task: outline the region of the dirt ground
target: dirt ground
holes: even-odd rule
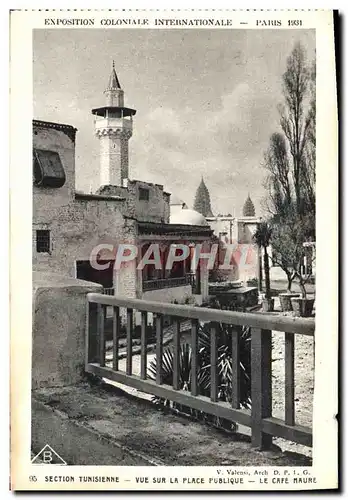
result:
[[[295,420],[297,424],[310,427],[312,426],[313,401],[314,387],[314,343],[312,337],[297,335],[295,337]],[[273,416],[284,419],[284,404],[285,400],[284,393],[285,389],[284,374],[284,346],[285,342],[283,333],[273,332],[273,362],[272,366],[273,376],[272,392],[273,402]],[[311,456],[312,449],[310,448],[277,438],[274,442],[283,449]]]
[[[43,410],[45,415],[49,414],[55,418],[44,420],[50,433],[54,435],[52,445],[61,452],[68,465],[117,465],[200,466],[281,467],[308,466],[312,463],[309,458],[295,453],[285,453],[275,445],[270,450],[260,451],[252,447],[248,438],[237,434],[227,434],[219,430],[158,408],[143,399],[137,398],[118,390],[113,390],[108,386],[83,384],[58,388],[41,389],[34,392],[35,408]],[[42,424],[40,417],[36,422],[34,434],[37,452],[42,448],[48,432],[42,433]],[[60,421],[62,433],[56,433],[57,419]],[[246,481],[250,474],[246,471]],[[251,477],[250,482],[255,480]]]

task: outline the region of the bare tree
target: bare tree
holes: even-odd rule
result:
[[[292,160],[291,165],[291,172],[297,213],[304,213],[305,208],[304,203],[303,188],[306,165],[306,148],[310,131],[311,124],[313,117],[309,106],[309,111],[305,111],[308,106],[309,94],[310,72],[306,60],[305,50],[301,44],[297,43],[287,60],[287,67],[283,77],[283,92],[285,104],[279,106],[281,128],[287,140],[290,155]]]
[[[304,292],[301,274],[301,264],[304,252],[303,243],[307,240],[315,236],[315,128],[316,124],[315,91],[315,63],[309,68],[306,59],[305,51],[301,44],[297,43],[287,60],[287,67],[283,77],[283,89],[284,103],[279,107],[281,132],[272,134],[269,145],[264,157],[264,166],[267,171],[266,185],[268,192],[268,200],[267,207],[270,214],[270,220],[272,227],[272,235],[273,261],[281,267],[287,275],[289,292],[295,276],[299,279],[301,288]]]
[[[292,196],[290,164],[287,151],[286,141],[284,137],[281,133],[273,133],[270,139],[270,144],[264,158],[265,160],[265,166],[268,171],[268,176],[266,180],[266,186],[268,189],[268,209],[273,216],[283,212],[286,207],[291,205],[292,201]]]
[[[310,96],[310,100],[308,114],[309,125],[307,134],[307,138],[305,152],[305,158],[306,168],[303,169],[303,184],[302,188],[304,193],[305,206],[306,214],[311,213],[314,221],[315,215],[315,194],[316,172],[315,170],[316,166],[316,86],[315,88],[316,80],[316,66],[315,61],[313,61],[310,72],[309,88]],[[315,226],[313,223],[313,237],[315,233]]]

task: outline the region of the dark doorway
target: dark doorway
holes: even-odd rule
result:
[[[102,285],[105,288],[113,288],[113,276],[114,260],[99,260],[97,264],[102,265],[109,264],[108,268],[104,270],[99,270],[92,267],[90,261],[89,260],[85,261],[76,261],[76,270],[77,272],[76,277],[79,279],[97,283]]]

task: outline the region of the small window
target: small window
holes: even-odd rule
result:
[[[38,186],[50,187],[57,188],[62,187],[65,183],[66,178],[59,154],[53,151],[34,149],[33,154],[33,164],[34,184]]]
[[[36,251],[39,253],[49,253],[50,251],[50,231],[48,230],[37,230],[36,233]]]
[[[139,187],[139,200],[148,201],[149,201],[149,189]]]

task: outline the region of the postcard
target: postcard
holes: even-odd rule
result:
[[[338,272],[338,123],[334,12],[327,10],[40,10],[11,12],[10,182],[11,198],[11,489],[18,491],[141,490],[222,491],[293,491],[338,489]]]

